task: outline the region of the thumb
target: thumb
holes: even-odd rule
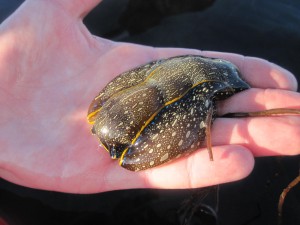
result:
[[[57,0],[57,4],[61,4],[65,9],[75,17],[78,18],[83,18],[95,7],[103,0]]]

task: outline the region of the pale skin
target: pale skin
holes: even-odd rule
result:
[[[238,111],[253,111],[283,107],[300,108],[300,94],[296,93],[297,83],[293,75],[286,70],[265,60],[227,53],[209,52],[187,49],[154,48],[145,46],[114,42],[93,36],[82,23],[82,18],[101,0],[27,0],[15,13],[0,26],[0,176],[5,179],[14,183],[34,188],[75,193],[87,193],[102,192],[119,189],[140,188],[194,188],[234,181],[246,177],[253,169],[255,156],[296,155],[300,153],[300,117],[294,116],[236,119],[216,119],[212,129],[212,138],[214,161],[209,161],[208,153],[204,148],[187,157],[156,168],[137,173],[128,171],[120,167],[117,161],[111,159],[106,151],[100,147],[96,137],[92,136],[86,118],[87,109],[92,99],[107,83],[121,72],[155,59],[186,54],[196,54],[227,59],[239,67],[245,80],[254,88],[237,95],[219,105],[219,114]]]

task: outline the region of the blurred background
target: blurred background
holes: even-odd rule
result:
[[[249,177],[241,181],[198,190],[128,190],[86,195],[78,195],[36,190],[15,185],[4,180],[0,180],[0,225],[51,225],[130,224],[151,224],[178,225],[183,223],[184,219],[190,218],[189,224],[256,225],[277,224],[277,206],[280,193],[299,173],[300,156],[293,157],[271,157],[257,158],[255,168]],[[294,73],[300,81],[300,1],[290,0],[254,0],[248,1],[226,0],[105,0],[85,18],[84,22],[93,34],[116,41],[122,41],[160,47],[179,47],[239,53],[244,55],[260,57],[278,64]],[[288,193],[283,209],[283,224],[293,225],[300,224],[300,189],[298,185]],[[19,0],[0,0],[0,23],[9,16],[23,1]]]

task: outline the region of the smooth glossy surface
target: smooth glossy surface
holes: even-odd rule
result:
[[[205,139],[207,127],[212,125],[206,123],[209,109],[215,111],[215,101],[225,99],[240,91],[250,88],[240,77],[238,70],[234,65],[227,61],[219,59],[204,58],[199,56],[190,55],[188,56],[181,56],[155,61],[123,73],[110,82],[93,100],[88,111],[88,121],[93,124],[92,132],[97,135],[101,143],[109,152],[112,158],[120,158],[120,165],[127,169],[137,171],[153,167],[187,154],[199,148]]]

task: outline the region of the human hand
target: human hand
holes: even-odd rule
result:
[[[116,43],[91,35],[83,24],[81,19],[101,0],[79,0],[41,1],[27,0],[0,28],[0,103],[1,107],[0,118],[0,176],[14,183],[40,189],[79,193],[88,193],[131,188],[187,188],[207,186],[241,179],[250,173],[254,164],[254,156],[279,155],[295,155],[300,153],[300,117],[294,116],[260,118],[228,119],[222,118],[215,121],[212,132],[214,161],[209,161],[208,153],[204,148],[187,157],[159,167],[136,173],[121,168],[116,161],[111,159],[106,151],[100,147],[96,138],[91,135],[89,126],[86,121],[86,114],[90,102],[103,87],[118,74],[139,65],[155,59],[187,54],[196,54],[227,59],[238,66],[245,79],[254,88],[238,94],[218,106],[220,114],[241,111],[255,111],[264,109],[284,107],[300,108],[300,94],[296,93],[296,80],[288,71],[261,59],[245,57],[240,55],[184,49],[162,49],[123,43]]]

